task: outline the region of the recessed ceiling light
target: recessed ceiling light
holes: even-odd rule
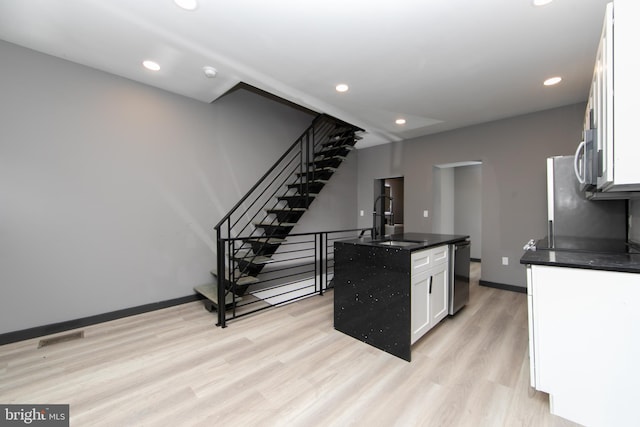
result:
[[[208,66],[204,66],[203,69],[204,75],[208,78],[213,78],[217,76],[217,71],[214,67]]]
[[[555,76],[557,77],[552,77],[545,80],[543,83],[546,86],[550,86],[558,84],[562,79],[561,77]]]
[[[183,9],[191,11],[196,9],[198,5],[197,0],[174,0],[175,4]]]
[[[406,120],[402,118],[400,118],[396,120],[395,123],[399,125],[403,125],[406,124]]]
[[[345,92],[349,90],[349,86],[346,84],[339,84],[334,88],[339,92]]]
[[[142,62],[143,66],[149,70],[154,71],[158,71],[160,70],[160,66],[157,62],[149,60],[146,60]]]
[[[543,6],[548,4],[552,2],[554,0],[533,0],[532,2],[534,6]]]

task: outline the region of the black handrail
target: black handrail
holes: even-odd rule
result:
[[[360,235],[364,235],[368,231],[372,230],[372,226],[367,228],[356,228],[335,230],[321,231],[317,231],[298,233],[292,233],[282,234],[270,236],[275,238],[298,237],[316,235],[320,233],[330,234],[341,233],[361,232]],[[246,237],[235,237],[233,238],[222,238],[219,240],[226,241],[240,241],[246,239]]]

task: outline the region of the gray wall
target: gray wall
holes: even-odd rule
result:
[[[482,235],[481,231],[482,207],[481,190],[482,192],[482,165],[471,165],[469,166],[462,166],[453,168],[455,174],[454,229],[454,234],[464,234],[469,235],[473,243],[471,247],[471,257],[477,259],[481,259]]]
[[[455,192],[455,174],[453,168],[449,168],[433,167],[433,208],[428,209],[430,218],[432,215],[432,232],[447,234],[454,234]]]
[[[2,68],[0,76],[0,296],[0,334],[193,294],[193,286],[212,281],[209,273],[215,262],[215,224],[310,124],[312,116],[246,91],[237,91],[209,105],[195,101],[0,41]],[[340,169],[304,222],[316,228],[355,227],[357,156],[347,162],[352,169]]]
[[[546,213],[545,160],[548,156],[571,154],[580,140],[584,110],[584,103],[563,107],[400,142],[358,150],[358,208],[365,211],[364,217],[359,217],[359,226],[369,226],[374,179],[386,176],[405,176],[405,231],[431,232],[433,228],[432,216],[424,219],[422,210],[429,209],[431,213],[435,207],[433,165],[469,161],[482,161],[482,280],[524,287],[526,283],[525,270],[518,262],[525,242],[545,235]],[[509,257],[510,264],[504,267],[500,261],[503,256]]]

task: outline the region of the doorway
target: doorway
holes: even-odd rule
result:
[[[394,177],[374,180],[374,194],[373,223],[376,235],[379,236],[402,233],[404,230],[404,177]]]
[[[471,260],[476,261],[481,261],[482,235],[481,229],[482,217],[482,192],[481,188],[482,176],[482,163],[478,161],[469,161],[449,164],[435,165],[433,170],[434,186],[434,200],[433,231],[437,233],[469,235],[471,239]]]

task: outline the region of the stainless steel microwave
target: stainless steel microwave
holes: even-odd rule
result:
[[[599,175],[599,167],[597,143],[595,139],[596,134],[595,129],[586,129],[584,132],[584,140],[579,144],[574,157],[574,168],[576,176],[580,184],[581,191],[595,191],[597,184],[597,179]]]

